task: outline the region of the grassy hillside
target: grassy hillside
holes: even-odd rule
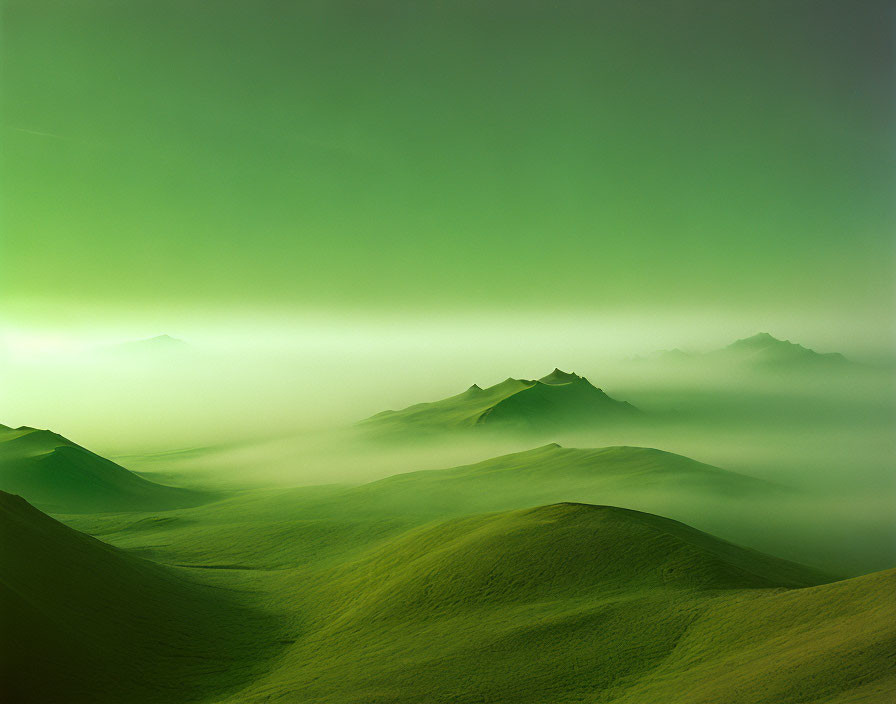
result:
[[[257,674],[258,661],[277,650],[276,624],[259,610],[249,606],[246,595],[198,584],[181,571],[144,561],[69,528],[38,511],[20,497],[0,492],[0,619],[3,635],[0,657],[0,679],[4,702],[129,702],[198,701],[214,693],[223,694]]]
[[[718,502],[729,494],[750,497],[757,506],[778,487],[658,450],[626,447],[578,450],[551,445],[462,467],[400,475],[354,488],[335,486],[247,491],[203,506],[166,511],[66,516],[64,520],[116,546],[106,545],[55,522],[15,497],[3,497],[2,549],[3,623],[21,645],[4,651],[4,668],[22,701],[308,702],[356,704],[437,702],[658,704],[668,702],[759,704],[885,702],[896,674],[896,571],[838,582],[806,567],[732,544],[668,518],[633,510],[582,503],[578,495],[612,495],[623,487],[646,487],[660,496],[699,496],[698,504]]]
[[[674,521],[630,510],[568,503],[418,524],[423,517],[360,515],[338,488],[250,492],[219,503],[159,515],[137,514],[77,518],[82,525],[92,521],[105,539],[169,565],[191,564],[190,579],[246,592],[278,618],[283,651],[269,660],[270,635],[256,636],[258,675],[224,700],[231,702],[580,702],[662,702],[687,691],[699,692],[702,701],[783,704],[811,701],[847,702],[855,688],[874,693],[894,671],[887,653],[896,636],[896,608],[890,595],[896,575],[884,574],[819,586],[827,578],[809,569],[722,541]],[[342,499],[316,519],[309,508],[335,496]]]
[[[13,429],[0,425],[0,490],[21,495],[43,510],[62,513],[87,513],[108,511],[157,510],[194,506],[211,499],[208,493],[160,485],[146,480],[120,466],[85,449],[51,431],[24,427]]]
[[[438,517],[520,508],[564,501],[592,503],[637,503],[639,508],[647,506],[677,507],[692,506],[700,500],[747,499],[773,495],[785,490],[773,484],[704,464],[679,455],[649,448],[615,447],[592,449],[565,448],[554,443],[531,450],[502,456],[471,465],[441,470],[430,470],[400,474],[322,498],[317,506],[306,504],[299,509],[302,515],[322,516],[332,512],[348,511],[361,516],[388,515]]]
[[[229,701],[400,702],[561,702],[666,701],[682,682],[702,693],[702,701],[761,702],[848,701],[845,694],[860,686],[872,691],[893,675],[893,664],[886,656],[896,633],[891,617],[896,609],[887,594],[896,581],[893,573],[815,588],[821,577],[799,566],[739,548],[660,517],[609,507],[565,504],[466,518],[415,529],[334,566],[284,575],[276,591],[295,602],[294,642],[281,657],[274,670]],[[824,672],[814,665],[824,652],[838,664]],[[750,660],[756,638],[763,642],[762,659]],[[722,672],[734,667],[735,675],[720,679],[702,674]],[[750,680],[740,691],[736,687],[749,672]]]
[[[499,428],[515,430],[545,430],[574,427],[635,417],[639,413],[631,404],[614,400],[583,377],[556,369],[550,374],[538,380],[507,379],[496,385],[483,389],[475,384],[461,394],[434,402],[417,404],[399,411],[385,411],[363,421],[361,427],[376,432],[385,433],[407,431],[448,431],[469,428]]]
[[[763,506],[793,493],[784,487],[691,460],[685,457],[649,448],[625,447],[574,449],[551,444],[530,451],[515,453],[460,467],[405,473],[362,485],[253,490],[198,509],[171,512],[148,519],[141,515],[66,517],[73,526],[125,546],[139,548],[144,555],[176,564],[239,565],[262,568],[294,567],[360,547],[430,521],[480,513],[518,509],[565,501],[620,505],[669,516],[741,541],[753,534],[738,531],[742,521],[759,514]]]
[[[892,700],[896,675],[896,570],[889,570],[807,589],[777,592],[740,593],[714,603],[693,622],[666,663],[626,691],[612,692],[608,701],[630,704],[645,702],[670,702],[676,704],[711,704],[722,701],[737,704],[758,704],[780,702],[884,703]]]

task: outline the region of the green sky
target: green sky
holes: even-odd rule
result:
[[[81,305],[99,310],[269,308],[340,311],[700,309],[777,308],[887,321],[893,303],[893,16],[890,2],[703,1],[621,2],[388,1],[2,0],[2,301],[9,307]]]

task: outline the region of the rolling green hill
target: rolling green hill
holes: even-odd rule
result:
[[[417,404],[398,411],[384,411],[361,422],[360,426],[368,430],[381,433],[408,431],[446,431],[470,428],[545,430],[586,426],[590,424],[630,419],[639,415],[639,411],[628,403],[614,400],[583,377],[556,369],[548,375],[537,380],[509,379],[484,389],[475,384],[462,393],[436,402]]]
[[[664,702],[677,696],[679,701],[785,704],[809,701],[848,702],[854,692],[882,693],[896,666],[888,657],[896,640],[896,606],[888,595],[896,582],[896,571],[817,587],[822,577],[804,568],[726,543],[667,519],[622,509],[575,504],[560,504],[519,511],[464,518],[413,529],[340,564],[283,575],[276,593],[291,601],[300,617],[293,621],[294,640],[267,675],[227,701],[236,702],[540,702]]]
[[[181,571],[144,561],[69,528],[38,511],[20,497],[0,492],[0,677],[1,698],[9,704],[91,702],[177,702],[202,700],[212,694],[222,695],[256,674],[255,659],[278,650],[275,624],[237,592],[198,584]]]
[[[44,600],[75,592],[64,587],[81,564],[95,577],[138,565],[149,572],[139,578],[170,609],[198,610],[188,596],[174,593],[174,585],[187,584],[193,596],[202,581],[223,594],[239,593],[278,620],[279,628],[265,632],[223,615],[244,641],[228,651],[227,675],[204,659],[185,663],[195,687],[208,676],[205,702],[306,702],[368,704],[376,702],[566,702],[792,704],[807,702],[884,702],[896,663],[891,657],[896,640],[895,571],[833,583],[814,570],[731,544],[667,518],[620,508],[567,503],[431,521],[359,513],[354,499],[335,488],[247,492],[222,502],[165,513],[71,517],[115,544],[129,547],[128,554],[110,548],[106,563],[64,547],[77,563],[59,572],[52,587],[37,578],[17,590]],[[146,673],[120,679],[120,701],[144,701],[129,694],[155,686],[142,678],[155,676],[152,663]],[[226,677],[245,677],[243,686],[224,695],[216,687]],[[103,579],[126,595],[135,589],[127,576]],[[78,597],[90,604],[114,597],[96,587]],[[82,627],[89,631],[106,622],[90,610]],[[492,463],[494,473],[510,472],[511,455]],[[173,629],[179,617],[166,611],[157,621]],[[152,556],[159,566],[134,558],[135,553]],[[39,617],[16,607],[27,623]],[[324,512],[324,498],[341,497]],[[166,702],[189,701],[188,696],[172,695]],[[126,666],[111,657],[110,671]]]
[[[0,495],[0,595],[3,632],[13,634],[2,652],[4,683],[16,702],[167,702],[365,704],[435,702],[522,704],[590,702],[597,704],[776,704],[886,702],[896,677],[896,570],[833,583],[826,574],[725,541],[658,514],[592,503],[645,495],[673,507],[678,500],[704,507],[734,496],[757,508],[781,487],[658,450],[628,447],[569,449],[554,444],[461,467],[400,475],[363,485],[251,490],[193,508],[65,516],[66,522],[107,542],[100,542],[48,518],[16,496]],[[44,449],[47,438],[24,429],[9,432],[33,450]]]
[[[74,526],[95,535],[113,538],[126,547],[147,548],[146,556],[175,564],[234,565],[268,569],[293,567],[359,548],[376,539],[384,539],[433,520],[530,507],[566,501],[620,505],[673,517],[751,544],[751,516],[758,515],[764,505],[791,496],[791,489],[659,450],[634,447],[575,449],[552,444],[459,467],[406,473],[361,485],[252,490],[194,510],[171,512],[150,520],[137,513],[114,517],[67,517]]]
[[[775,484],[701,463],[683,456],[650,448],[632,447],[612,447],[592,449],[565,448],[553,443],[532,450],[501,456],[470,465],[441,470],[427,470],[400,474],[323,497],[316,503],[304,503],[297,509],[301,515],[323,516],[335,511],[350,511],[359,516],[393,515],[432,518],[512,509],[564,501],[591,503],[620,503],[669,508],[677,503],[693,506],[698,501],[753,500],[776,495],[787,490]]]
[[[148,481],[112,462],[95,454],[55,433],[23,426],[16,429],[0,426],[0,490],[21,495],[43,510],[56,513],[88,513],[109,511],[156,510],[194,506],[211,499],[209,493],[165,486]]]

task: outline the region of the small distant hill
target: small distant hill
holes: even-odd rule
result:
[[[693,359],[695,355],[677,348],[674,348],[670,350],[662,350],[657,352],[654,356],[654,358],[670,362],[687,362]]]
[[[188,350],[189,346],[184,340],[165,334],[152,337],[101,346],[97,351],[101,354],[105,355],[125,357],[166,357],[179,354]]]
[[[454,468],[403,473],[347,490],[323,500],[317,510],[321,516],[340,509],[361,516],[380,515],[434,517],[497,511],[564,501],[591,503],[619,503],[668,509],[676,505],[691,506],[702,500],[712,505],[723,499],[756,500],[780,495],[788,490],[775,484],[698,462],[683,456],[650,448],[621,446],[591,449],[565,448],[553,443],[532,450],[505,455],[474,464]],[[302,511],[310,515],[315,511],[307,505]]]
[[[820,353],[796,343],[778,339],[767,333],[759,333],[753,336],[736,341],[725,348],[714,353],[716,356],[729,358],[736,361],[764,367],[817,366],[842,366],[850,363],[841,353]]]
[[[472,428],[540,429],[545,430],[585,426],[590,424],[636,418],[641,412],[627,402],[617,401],[579,375],[554,369],[551,373],[537,380],[509,378],[500,383],[484,389],[475,384],[462,393],[436,402],[417,404],[398,411],[385,411],[361,422],[361,427],[382,432],[409,430],[444,431]]]
[[[779,339],[766,332],[762,332],[747,338],[740,339],[723,348],[706,353],[686,352],[679,349],[663,350],[651,355],[650,360],[683,366],[705,365],[709,364],[768,371],[805,371],[846,368],[858,365],[837,352],[821,353],[791,341]]]
[[[209,493],[166,486],[149,481],[53,432],[24,426],[15,429],[0,425],[0,490],[22,495],[45,511],[56,513],[87,513],[117,511],[161,510],[196,506],[212,499]]]
[[[123,345],[162,348],[178,347],[185,346],[186,342],[182,339],[176,338],[166,334],[162,334],[154,337],[123,343]]]
[[[233,665],[247,654],[250,633],[273,625],[239,603],[235,592],[191,583],[180,571],[150,563],[71,529],[37,510],[22,498],[0,491],[0,674],[2,701],[20,704],[31,702],[145,702],[192,701],[236,688],[254,669]]]

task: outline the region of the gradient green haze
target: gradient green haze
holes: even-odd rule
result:
[[[880,336],[893,315],[892,4],[884,2],[562,2],[152,2],[4,0],[2,135],[3,179],[2,300],[9,315],[29,324],[60,317],[60,306],[123,312],[284,308],[328,312],[662,310],[781,311],[824,318],[827,329],[855,319]]]
[[[890,702],[896,678],[896,590],[896,289],[894,119],[896,2],[871,0],[0,0],[0,696],[71,702],[419,702],[767,704]]]

